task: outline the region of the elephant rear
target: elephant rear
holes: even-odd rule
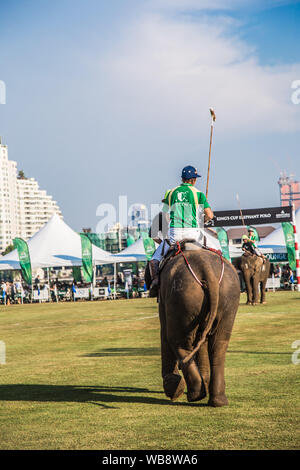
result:
[[[162,348],[163,378],[166,371],[164,364],[163,351],[167,351],[168,358],[173,357],[173,373],[175,360],[180,363],[188,388],[188,398],[190,402],[203,398],[209,391],[211,405],[216,406],[222,406],[226,401],[223,384],[224,380],[224,364],[225,356],[239,302],[240,292],[240,285],[237,272],[229,262],[222,260],[218,254],[203,249],[192,252],[185,252],[186,259],[192,268],[194,274],[189,270],[185,260],[182,256],[177,256],[170,261],[161,274],[160,301],[160,315],[162,330]]]

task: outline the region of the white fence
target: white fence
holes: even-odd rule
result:
[[[46,287],[46,289],[41,289],[40,291],[36,290],[33,290],[33,300],[36,301],[41,301],[46,302],[44,301],[49,301],[49,291]]]
[[[110,297],[110,295],[107,287],[96,287],[92,289],[92,298],[95,299],[99,299],[101,298],[105,299]],[[77,288],[76,286],[76,292],[74,292],[74,300],[79,299],[89,299],[90,297],[90,288]]]
[[[280,287],[280,278],[279,278],[271,277],[273,278],[268,278],[266,285],[266,289],[273,289],[273,290],[281,288]]]

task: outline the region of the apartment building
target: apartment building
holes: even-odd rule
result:
[[[45,190],[40,189],[37,181],[33,178],[18,177],[17,162],[8,160],[8,150],[6,145],[3,145],[0,136],[0,254],[8,245],[12,244],[13,238],[20,237],[26,240],[36,233],[51,217],[54,213],[58,213],[62,218],[62,215],[57,203]]]

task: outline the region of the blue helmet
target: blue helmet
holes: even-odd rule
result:
[[[202,176],[197,173],[197,169],[194,167],[189,165],[189,166],[184,167],[182,171],[182,178],[185,179],[189,179],[201,177]]]

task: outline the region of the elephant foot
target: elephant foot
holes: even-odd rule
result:
[[[246,305],[252,305],[252,302],[248,301],[247,300]]]
[[[261,304],[266,305],[268,303],[266,301],[262,301]]]
[[[177,399],[184,393],[185,389],[185,382],[183,378],[180,374],[174,374],[170,373],[163,377],[163,386],[165,394],[165,395],[173,401]]]
[[[228,405],[228,401],[226,396],[225,394],[223,395],[216,396],[214,397],[210,397],[208,402],[208,406],[216,407],[220,407]]]
[[[205,398],[206,396],[207,395],[205,386],[203,382],[202,381],[201,387],[197,389],[192,390],[188,390],[187,397],[188,402],[192,402],[199,401]]]
[[[185,379],[187,386],[187,399],[189,402],[193,402],[201,400],[206,397],[206,389],[205,384],[200,374],[198,367],[194,361],[192,361],[183,366],[182,369]]]

